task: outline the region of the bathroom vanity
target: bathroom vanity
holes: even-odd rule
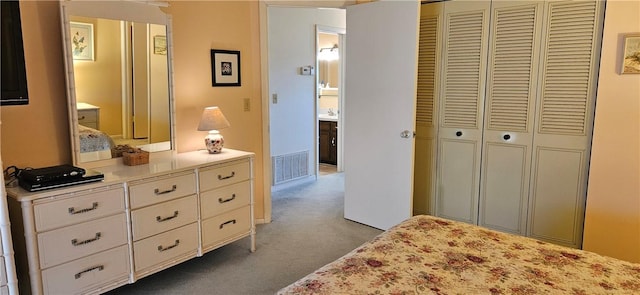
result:
[[[338,123],[337,125],[337,120],[332,120],[329,118],[321,118],[319,122],[319,162],[328,164],[337,165],[337,142],[338,138],[337,133]]]

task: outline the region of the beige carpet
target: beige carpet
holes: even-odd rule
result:
[[[343,218],[343,208],[344,184],[343,173],[332,173],[322,177],[316,182],[280,191],[272,195],[273,219],[272,223],[257,226],[257,252],[249,253],[249,237],[241,240],[140,280],[136,283],[113,290],[110,294],[213,294],[236,295],[271,294],[318,268],[343,255],[380,233],[381,231]]]

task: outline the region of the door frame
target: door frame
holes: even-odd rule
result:
[[[316,86],[314,90],[315,96],[317,99],[319,96],[318,90],[319,78],[319,68],[318,53],[320,49],[319,38],[319,33],[332,34],[338,35],[339,68],[338,71],[339,75],[338,90],[338,125],[340,126],[343,121],[344,123],[344,112],[339,110],[344,110],[344,76],[345,56],[343,47],[346,40],[346,29],[322,25],[316,25],[315,37],[316,43],[315,70],[315,84]],[[315,168],[316,180],[319,175],[319,123],[317,118],[319,107],[319,102],[316,98],[314,106],[316,117],[316,124],[314,142],[315,156],[316,154]],[[337,128],[337,171],[339,172],[343,171],[343,133],[344,135],[342,128]]]
[[[283,4],[281,2],[272,0],[260,0],[259,3],[260,44],[261,68],[260,72],[261,76],[261,95],[262,117],[262,151],[261,151],[263,167],[262,166],[263,178],[262,176],[263,184],[262,190],[263,196],[263,214],[264,218],[255,220],[257,224],[264,223],[270,223],[272,220],[272,200],[271,196],[272,182],[272,168],[270,138],[270,104],[269,81],[269,57],[268,43],[269,39],[268,32],[268,9],[270,6],[289,7],[304,7],[321,9],[322,8],[335,8],[346,9],[342,5],[342,1],[336,1],[336,5],[332,5],[328,2],[322,3],[315,1],[310,1],[306,3],[300,2],[295,6]],[[344,60],[341,64],[341,69],[344,69]],[[341,147],[339,142],[339,151]],[[343,43],[344,39],[339,42]]]

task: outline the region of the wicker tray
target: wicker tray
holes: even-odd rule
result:
[[[114,147],[112,147],[111,152],[112,158],[122,157],[124,152],[136,150],[134,148],[127,144],[123,145],[117,145]]]
[[[144,164],[148,164],[149,162],[149,152],[141,150],[137,149],[139,150],[137,150],[133,152],[124,152],[122,153],[123,159],[124,164],[127,165],[131,166]]]

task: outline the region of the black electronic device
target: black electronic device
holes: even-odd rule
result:
[[[35,183],[28,180],[22,178],[18,178],[20,186],[26,190],[31,192],[62,187],[86,183],[104,180],[104,174],[97,171],[91,170],[83,170],[83,174],[79,176],[75,177],[67,177],[57,178],[54,180],[39,182]]]
[[[60,181],[67,179],[74,179],[82,177],[86,173],[85,169],[66,164],[64,165],[60,165],[41,168],[31,169],[23,169],[17,174],[17,178],[21,181],[26,181],[33,184]]]

